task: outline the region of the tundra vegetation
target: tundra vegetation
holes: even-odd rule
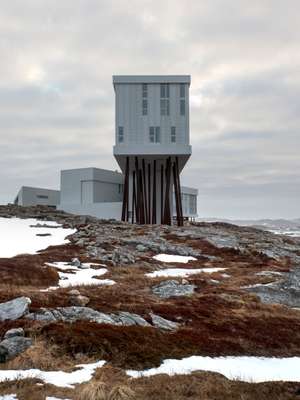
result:
[[[183,227],[134,225],[84,216],[75,216],[45,207],[20,207],[9,205],[0,207],[0,218],[36,218],[37,224],[31,228],[38,234],[41,227],[47,227],[47,221],[55,221],[63,227],[77,230],[67,238],[69,243],[42,249],[34,254],[19,254],[13,257],[0,259],[0,396],[12,394],[19,400],[41,400],[54,398],[79,400],[172,399],[234,400],[295,399],[300,398],[300,382],[279,381],[271,382],[247,382],[242,378],[229,379],[225,374],[202,370],[173,376],[162,374],[147,377],[131,378],[126,371],[130,370],[141,371],[159,366],[167,359],[181,359],[193,356],[223,357],[234,356],[246,356],[283,358],[300,356],[300,239],[279,235],[249,227],[240,227],[225,223],[202,223],[187,224]],[[37,369],[46,373],[25,378],[20,375],[11,380],[1,380],[1,373],[18,370],[22,371]],[[67,285],[70,275],[84,276],[84,270],[100,283]],[[59,384],[59,371],[67,376],[81,369],[82,381],[63,386]],[[155,257],[161,254],[187,257],[185,264],[173,258]],[[58,382],[44,377],[48,371],[58,371]],[[173,268],[178,268],[178,276],[156,273]],[[48,226],[49,234],[54,236],[56,228]],[[104,361],[102,366],[90,368],[98,361]],[[84,374],[90,375],[85,381]]]

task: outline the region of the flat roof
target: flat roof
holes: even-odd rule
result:
[[[124,84],[153,83],[183,83],[190,84],[191,80],[191,76],[189,75],[113,75],[113,84]]]

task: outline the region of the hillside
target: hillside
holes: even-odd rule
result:
[[[43,207],[25,208],[11,206],[0,206],[0,234],[3,242],[8,221],[19,223],[14,217],[36,220],[26,227],[41,240],[54,239],[66,231],[69,235],[63,244],[53,245],[40,251],[33,249],[24,254],[3,257],[7,248],[0,244],[0,352],[0,395],[16,395],[10,398],[35,400],[57,398],[64,399],[210,399],[297,399],[300,395],[300,238],[293,238],[250,227],[243,227],[221,222],[201,222],[181,227],[171,226],[139,226],[87,217],[75,216]],[[15,249],[27,239],[18,236],[16,223]],[[98,397],[88,397],[98,391]]]

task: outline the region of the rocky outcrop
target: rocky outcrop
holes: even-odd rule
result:
[[[24,337],[24,332],[22,328],[18,328],[16,329],[12,329],[6,332],[4,336],[4,340],[0,341],[0,362],[5,362],[15,357],[29,348],[33,344],[32,339]]]
[[[26,297],[20,297],[4,303],[0,303],[0,321],[11,320],[15,320],[19,318],[20,318],[28,313],[28,308],[31,303],[30,299]]]
[[[127,312],[120,312],[117,314],[112,314],[110,315],[115,321],[118,325],[131,326],[131,325],[146,326],[151,326],[145,319],[140,316],[139,315]]]
[[[193,294],[195,289],[196,289],[196,286],[191,284],[182,284],[175,280],[169,280],[161,282],[159,285],[152,287],[152,292],[156,295],[162,298],[167,298],[175,296],[188,296]]]
[[[153,325],[158,328],[164,330],[173,331],[171,330],[176,330],[179,326],[179,324],[172,321],[170,321],[152,313],[150,313]]]

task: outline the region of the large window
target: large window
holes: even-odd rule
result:
[[[170,95],[170,91],[169,84],[161,84],[160,87],[160,112],[162,116],[165,116],[170,114],[170,107],[169,105],[170,101],[169,99]]]
[[[142,87],[142,115],[147,115],[148,113],[148,88],[147,84],[143,84]]]
[[[176,143],[176,128],[177,127],[173,126],[171,128],[171,143]]]
[[[123,126],[119,126],[118,129],[118,143],[123,143],[124,141],[124,128]]]
[[[160,143],[160,127],[150,127],[149,130],[149,139],[150,143]]]

